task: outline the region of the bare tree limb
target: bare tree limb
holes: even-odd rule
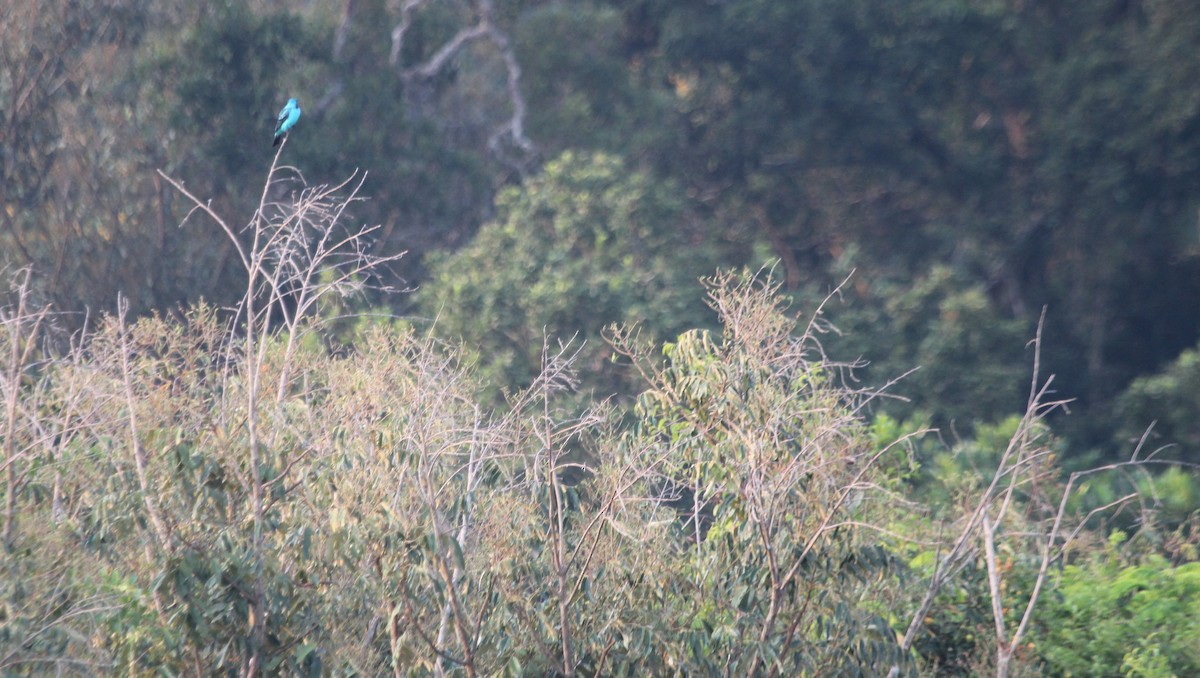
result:
[[[399,22],[392,30],[389,64],[398,70],[402,80],[411,83],[435,77],[467,45],[485,39],[491,43],[499,54],[506,72],[506,89],[511,111],[509,119],[494,130],[488,140],[488,149],[500,160],[521,172],[529,158],[536,154],[536,146],[528,137],[525,131],[527,104],[521,89],[522,70],[507,32],[497,26],[494,20],[495,11],[493,0],[475,0],[476,23],[461,29],[422,63],[407,67],[401,65],[402,52],[407,35],[413,24],[413,13],[425,4],[427,0],[405,0],[401,5]],[[501,145],[507,137],[523,153],[524,159],[513,159],[505,156]]]

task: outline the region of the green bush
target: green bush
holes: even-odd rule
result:
[[[686,220],[677,191],[629,168],[612,155],[568,152],[545,166],[543,173],[522,187],[508,189],[497,198],[498,219],[485,225],[470,244],[453,254],[430,258],[431,279],[418,294],[420,309],[433,323],[435,334],[459,342],[479,361],[481,375],[493,390],[524,388],[541,369],[543,338],[566,338],[575,333],[586,343],[580,357],[585,389],[594,388],[602,398],[616,392],[621,379],[604,365],[611,353],[600,335],[605,327],[616,322],[641,322],[649,336],[673,336],[704,314],[694,281],[712,270],[701,248],[682,247]]]
[[[1171,457],[1200,460],[1200,400],[1195,396],[1200,390],[1200,349],[1194,348],[1184,352],[1174,361],[1157,373],[1134,380],[1118,399],[1117,411],[1120,422],[1119,444],[1127,449],[1136,444],[1150,428],[1143,450],[1148,453],[1163,445],[1179,446]]]
[[[1140,564],[1122,567],[1115,559],[1097,559],[1082,565],[1070,565],[1064,568],[1054,594],[1047,599],[1038,619],[1040,632],[1035,643],[1048,675],[1077,676],[1150,676],[1159,677],[1200,675],[1200,562],[1173,566],[1162,558],[1150,557]]]

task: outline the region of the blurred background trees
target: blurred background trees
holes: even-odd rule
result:
[[[542,172],[519,189],[509,188],[497,197],[497,221],[485,224],[468,245],[449,256],[431,257],[428,285],[418,293],[419,310],[438,336],[463,343],[464,351],[477,357],[483,377],[498,388],[525,389],[540,371],[544,339],[575,337],[583,345],[579,363],[586,367],[586,387],[600,397],[632,390],[612,365],[613,352],[602,336],[609,325],[627,322],[639,324],[647,339],[671,337],[706,316],[702,302],[690,289],[717,264],[702,243],[687,243],[699,237],[683,210],[683,200],[676,187],[626,167],[620,159],[606,154],[582,155],[568,152],[547,164]]]
[[[678,251],[653,283],[667,289],[704,267],[779,263],[789,290],[803,299],[819,298],[856,269],[831,317],[853,335],[849,346],[874,364],[861,375],[876,382],[921,367],[898,391],[934,420],[963,427],[1004,417],[1020,402],[1007,376],[1021,370],[1022,339],[1047,307],[1046,358],[1062,392],[1079,400],[1059,426],[1078,449],[1111,453],[1128,443],[1129,424],[1109,413],[1130,381],[1165,368],[1200,337],[1200,248],[1196,229],[1200,67],[1190,55],[1200,33],[1198,14],[1179,0],[1097,0],[1066,8],[1053,3],[947,0],[907,3],[743,0],[698,5],[667,0],[316,2],[289,11],[272,2],[228,1],[206,5],[49,2],[40,12],[14,5],[4,11],[2,252],[8,265],[35,264],[42,293],[62,310],[109,309],[120,290],[140,313],[205,297],[224,304],[240,288],[228,244],[198,223],[177,227],[186,210],[150,171],[159,167],[248,218],[254,182],[269,160],[259,147],[273,113],[287,96],[300,96],[306,119],[283,159],[313,178],[369,172],[357,218],[380,225],[378,248],[410,252],[394,273],[398,287],[431,287],[422,298],[444,297],[499,280],[508,256],[428,270],[470,243],[483,223],[506,218],[493,201],[505,188],[522,192],[544,163],[564,152],[613,154],[653,192],[672,192],[687,220],[646,218],[644,236]],[[412,296],[371,300],[405,313]],[[508,318],[537,335],[545,318]],[[565,332],[595,331],[571,322],[553,323]]]

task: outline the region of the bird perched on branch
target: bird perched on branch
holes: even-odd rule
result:
[[[301,111],[297,99],[291,98],[281,110],[277,119],[278,123],[274,135],[273,147],[278,146],[281,142],[284,135],[294,126],[301,116]]]

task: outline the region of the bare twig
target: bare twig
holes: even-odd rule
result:
[[[17,516],[16,503],[19,487],[17,467],[17,408],[22,389],[22,377],[38,344],[41,327],[49,311],[49,307],[44,307],[36,311],[29,311],[31,269],[25,268],[17,273],[12,282],[17,297],[15,308],[0,309],[0,322],[5,328],[9,345],[8,362],[3,384],[5,401],[4,428],[4,465],[6,492],[2,541],[5,549],[12,549]]]
[[[126,404],[128,421],[129,442],[132,453],[143,502],[157,541],[160,548],[171,550],[172,544],[170,534],[154,499],[148,476],[148,462],[145,451],[141,443],[136,404],[137,400],[133,390],[131,369],[129,361],[131,350],[128,344],[128,329],[125,323],[128,310],[128,301],[121,296],[118,300],[118,311],[117,316],[120,340],[120,366]]]

